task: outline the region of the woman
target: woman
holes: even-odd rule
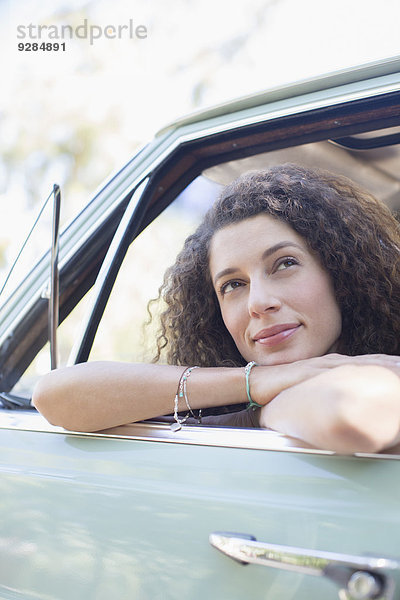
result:
[[[398,224],[383,205],[347,179],[291,164],[245,175],[226,188],[195,233],[188,238],[173,267],[167,271],[160,294],[168,307],[162,315],[157,360],[165,350],[169,365],[137,365],[109,363],[89,363],[53,372],[44,377],[35,389],[33,403],[52,423],[72,429],[92,431],[174,412],[177,429],[181,423],[180,411],[236,405],[239,409],[247,399],[252,406],[244,412],[207,418],[216,424],[246,424],[271,428],[304,440],[315,446],[341,452],[378,451],[398,443],[400,428],[400,236]],[[177,365],[199,365],[195,371]]]

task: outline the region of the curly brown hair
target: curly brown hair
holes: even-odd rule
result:
[[[347,178],[325,171],[306,168],[291,163],[245,174],[223,189],[220,197],[208,212],[194,234],[188,237],[174,265],[167,270],[159,294],[168,307],[160,316],[161,325],[157,343],[157,362],[165,348],[167,360],[170,364],[210,366],[240,366],[245,364],[223,322],[209,272],[209,249],[212,236],[223,227],[262,213],[272,216],[287,223],[306,240],[311,250],[316,252],[332,280],[335,294],[342,316],[342,329],[337,348],[338,353],[351,355],[375,353],[400,354],[400,230],[399,225],[386,206]]]

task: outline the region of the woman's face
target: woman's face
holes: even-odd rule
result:
[[[333,351],[341,331],[341,314],[333,292],[332,282],[315,254],[310,251],[305,240],[288,225],[270,216],[262,214],[222,228],[216,232],[211,240],[209,265],[214,288],[217,295],[224,322],[243,358],[247,361],[255,360],[258,364],[271,365],[286,363],[322,355]]]

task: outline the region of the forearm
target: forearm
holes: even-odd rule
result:
[[[400,429],[400,378],[392,371],[383,367],[369,366],[342,366],[319,375],[282,392],[267,406],[261,410],[260,423],[261,427],[269,427],[288,435],[302,439],[316,447],[335,451],[339,453],[370,452],[378,452],[397,443]]]
[[[174,399],[184,367],[163,365],[102,362],[92,362],[53,371],[42,378],[37,385],[33,394],[33,404],[52,424],[59,425],[71,430],[94,431],[168,414],[174,412]],[[230,404],[242,403],[246,401],[245,381],[243,368],[203,368],[194,370],[188,382],[188,395],[192,409],[223,406]],[[184,412],[187,408],[184,398],[179,398],[179,410]]]
[[[103,362],[93,362],[56,370],[43,377],[34,390],[33,403],[51,423],[73,430],[94,431],[168,414],[174,412],[174,400],[180,378],[184,370],[181,366]],[[371,360],[364,357],[355,358],[331,355],[286,365],[257,367],[252,370],[250,378],[250,389],[253,399],[261,405],[265,405],[284,392],[319,374],[329,372],[335,367],[350,360]],[[203,368],[194,370],[188,384],[188,394],[192,409],[216,407],[247,402],[244,368]],[[186,410],[185,398],[179,398],[179,411]],[[393,358],[387,357],[381,360],[393,362]]]

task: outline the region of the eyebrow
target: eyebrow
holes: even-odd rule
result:
[[[262,255],[262,259],[264,259],[268,257],[277,251],[283,248],[288,247],[294,247],[303,250],[302,246],[301,246],[295,242],[289,241],[282,241],[269,248],[264,251]]]
[[[294,242],[290,241],[282,241],[274,245],[264,251],[261,257],[263,261],[264,260],[276,252],[284,248],[289,247],[294,247],[299,249],[304,250],[300,245]],[[214,285],[221,278],[227,275],[232,274],[238,269],[234,267],[229,267],[223,270],[222,270],[215,276],[214,281]]]

